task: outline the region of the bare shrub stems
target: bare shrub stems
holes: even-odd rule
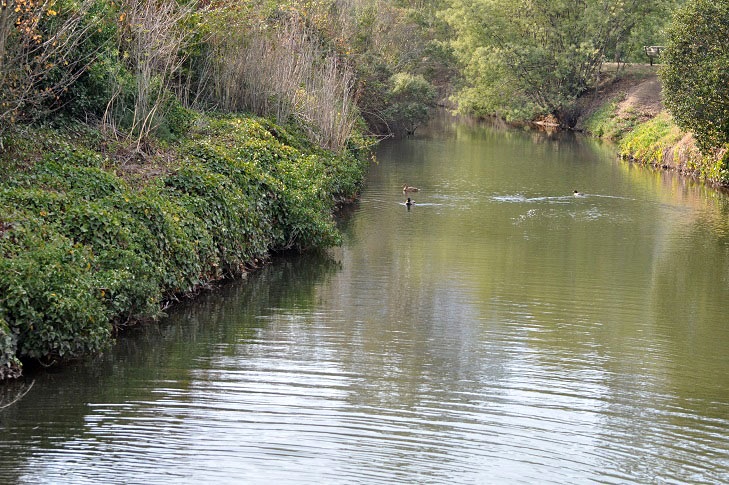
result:
[[[137,147],[158,127],[164,116],[164,112],[175,78],[186,59],[184,48],[189,44],[191,37],[191,30],[182,28],[181,23],[192,11],[193,6],[178,3],[174,0],[151,1],[145,0],[122,0],[120,21],[123,25],[119,37],[119,50],[134,75],[135,85],[134,99],[131,103],[123,97],[124,87],[119,83],[107,105],[103,120],[105,126],[116,132],[117,123],[122,120],[128,123],[127,129],[128,137],[137,143]]]
[[[261,116],[275,116],[279,122],[286,122],[293,118],[302,121],[312,140],[323,147],[335,150],[342,149],[352,133],[357,117],[353,96],[354,76],[351,68],[338,60],[335,55],[324,51],[316,36],[312,34],[299,17],[290,16],[272,25],[264,24],[238,35],[221,37],[211,39],[215,62],[210,67],[215,73],[206,77],[212,80],[212,97],[221,109],[232,111],[249,110]]]
[[[3,0],[0,4],[0,148],[2,148],[2,134],[16,122],[35,118],[57,107],[53,102],[76,81],[93,58],[93,52],[80,56],[78,48],[95,24],[85,16],[92,4],[92,0],[85,0],[77,4],[73,11],[59,11],[53,0]]]

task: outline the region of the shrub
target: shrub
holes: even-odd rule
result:
[[[64,194],[36,188],[14,187],[3,188],[5,189],[0,188],[0,206],[4,207],[6,211],[17,211],[16,216],[23,219],[28,218],[40,218],[51,220],[57,218],[66,211],[66,208],[73,202]]]
[[[221,270],[221,276],[241,274],[247,261],[255,257],[257,231],[253,211],[253,203],[228,177],[215,173],[201,165],[192,164],[165,178],[165,184],[168,189],[177,193],[180,204],[198,218],[200,224],[212,237],[216,253],[216,264]],[[249,244],[247,236],[251,236],[253,244]]]
[[[166,100],[165,100],[162,111],[164,115],[161,119],[156,131],[157,136],[161,139],[171,141],[180,139],[191,127],[195,119],[195,115],[193,111],[184,107],[177,98],[169,92]]]
[[[429,116],[428,109],[435,107],[436,90],[421,74],[416,76],[406,73],[397,73],[390,79],[391,87],[390,93],[391,101],[390,105],[384,112],[385,117],[390,120],[391,127],[397,132],[414,133],[417,127],[427,121]]]
[[[332,245],[340,240],[330,215],[336,196],[351,197],[360,185],[365,165],[351,156],[338,155],[315,148],[298,130],[285,130],[265,120],[220,116],[201,119],[195,126],[203,129],[183,137],[180,148],[170,153],[185,160],[174,172],[134,189],[110,170],[115,163],[89,148],[61,143],[55,138],[38,141],[38,146],[51,147],[38,163],[0,181],[0,374],[15,365],[16,357],[53,361],[95,353],[111,342],[112,327],[161,316],[164,301],[220,278],[242,274],[248,262],[264,257],[270,250],[303,249]]]
[[[200,220],[180,206],[179,202],[169,198],[166,193],[153,186],[137,193],[130,193],[108,199],[103,202],[117,211],[127,214],[137,234],[141,236],[134,243],[139,255],[145,257],[147,267],[156,269],[156,283],[168,295],[191,292],[195,287],[204,282],[203,276],[214,263],[212,238]]]
[[[264,119],[240,118],[223,116],[211,119],[208,130],[212,137],[207,140],[192,139],[195,143],[186,149],[186,153],[208,171],[223,176],[247,198],[251,207],[255,207],[261,218],[250,222],[248,231],[256,226],[262,234],[267,234],[266,247],[276,250],[296,249],[300,250],[337,244],[340,240],[330,213],[336,199],[351,198],[358,190],[366,167],[351,155],[335,154],[314,147],[304,134],[291,132]]]
[[[130,322],[148,319],[154,319],[162,315],[160,304],[162,300],[161,288],[159,282],[159,270],[149,265],[144,256],[128,249],[110,248],[101,251],[97,258],[97,264],[94,276],[95,280],[95,286],[108,312],[108,317],[117,327],[126,325]]]
[[[93,0],[68,1],[60,0],[54,3],[29,1],[2,2],[0,18],[0,59],[2,63],[0,70],[0,148],[2,148],[2,137],[9,128],[21,121],[33,120],[57,107],[56,101],[78,79],[91,59],[78,48],[89,38],[93,25],[85,20]]]
[[[64,110],[80,119],[86,119],[90,116],[95,119],[101,119],[104,114],[110,99],[120,94],[117,91],[122,84],[117,81],[126,70],[115,41],[119,34],[120,21],[119,2],[100,1],[94,0],[84,19],[85,23],[91,24],[93,28],[89,30],[87,40],[79,45],[79,56],[90,59],[91,62],[78,78],[61,97],[62,102],[65,106]],[[134,84],[130,82],[125,84],[128,90],[124,95],[131,97]]]
[[[664,65],[660,73],[662,79],[666,106],[682,129],[692,132],[701,151],[706,154],[729,143],[729,62],[729,3],[704,0],[691,0],[676,13],[668,32],[668,42],[664,57]]]
[[[94,164],[102,162],[91,157],[82,155],[78,150],[69,151],[60,153],[55,153],[49,157],[51,161],[36,166],[29,181],[36,186],[41,186],[48,190],[52,190],[66,193],[70,197],[88,200],[98,199],[127,190],[126,184],[113,174],[95,166],[82,166],[86,163]]]
[[[94,259],[90,251],[82,246],[73,244],[68,238],[53,232],[39,232],[35,224],[18,224],[4,233],[0,246],[0,305],[13,333],[17,335],[17,346],[18,356],[45,360],[66,359],[96,352],[106,347],[110,343],[111,326],[108,322],[108,314],[102,302],[92,271]],[[7,250],[9,246],[21,247],[22,251]]]

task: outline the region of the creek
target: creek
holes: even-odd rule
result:
[[[0,411],[0,483],[147,484],[190,483],[728,483],[729,474],[729,197],[689,179],[643,169],[618,160],[613,146],[579,136],[525,131],[442,118],[416,137],[381,143],[360,201],[341,216],[345,244],[326,253],[286,258],[247,278],[173,308],[162,324],[129,331],[106,355],[40,374],[23,400]],[[401,186],[416,185],[415,205],[407,208]],[[28,384],[20,382],[1,390],[7,396]]]

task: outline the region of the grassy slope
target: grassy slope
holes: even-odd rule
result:
[[[670,116],[663,108],[661,101],[661,89],[656,66],[640,65],[625,66],[620,73],[616,73],[614,65],[607,65],[605,72],[605,79],[600,88],[581,100],[584,115],[578,127],[596,136],[618,141],[621,157],[659,169],[676,171],[685,175],[699,177],[714,185],[726,187],[729,183],[729,177],[722,160],[723,152],[713,157],[705,157],[700,154],[691,135],[683,132],[675,125]]]

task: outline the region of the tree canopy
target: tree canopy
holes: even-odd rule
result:
[[[408,132],[427,119],[428,109],[455,91],[452,100],[461,112],[517,120],[553,115],[568,127],[576,122],[575,99],[595,85],[604,60],[639,59],[641,43],[660,44],[668,14],[680,0],[161,0],[153,2],[141,0],[6,0],[0,7],[0,143],[16,122],[30,122],[60,108],[81,119],[97,119],[113,133],[124,134],[139,145],[150,136],[178,133],[186,125],[185,109],[247,111],[301,123],[314,142],[329,148],[342,149],[354,128],[363,119],[372,133]],[[724,35],[719,19],[708,15],[686,20],[718,25],[713,34]],[[674,106],[678,117],[687,110]],[[674,28],[674,37],[687,25]],[[726,10],[726,1],[715,7]],[[714,114],[705,118],[716,123]]]
[[[510,118],[526,118],[541,114],[554,114],[563,124],[572,125],[575,121],[572,106],[575,99],[594,84],[605,55],[616,51],[618,46],[627,40],[635,26],[660,10],[665,2],[658,0],[645,1],[571,0],[455,0],[443,14],[456,33],[453,46],[463,67],[466,84],[456,98],[462,110],[480,114],[495,114]]]

